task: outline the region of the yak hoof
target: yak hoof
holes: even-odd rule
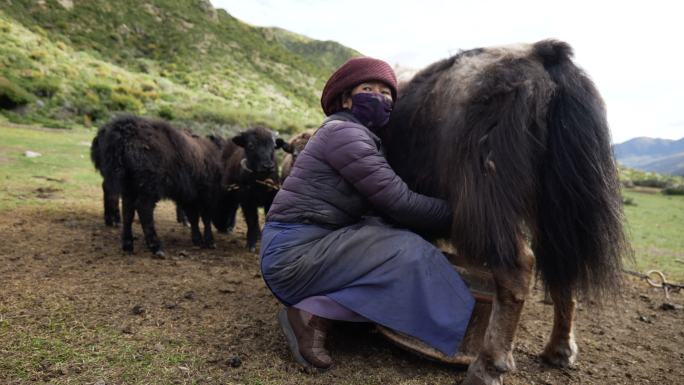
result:
[[[131,241],[124,241],[122,244],[122,250],[131,254],[133,253],[133,242]]]
[[[253,253],[256,253],[257,249],[256,250],[256,246],[247,246],[248,250]]]
[[[165,259],[165,254],[162,250],[158,250],[154,252],[153,257],[155,259]]]
[[[578,349],[574,339],[573,339],[564,343],[554,345],[548,344],[540,356],[544,362],[550,365],[563,368],[572,367],[575,363],[578,353]]]
[[[466,377],[461,385],[503,385],[503,377],[505,373],[515,370],[515,364],[512,355],[508,353],[498,359],[486,359],[480,355],[470,366],[469,365]]]

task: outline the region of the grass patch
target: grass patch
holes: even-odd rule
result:
[[[641,193],[627,189],[622,194],[634,203],[625,207],[627,219],[627,227],[635,254],[636,266],[631,267],[643,272],[654,269],[662,271],[670,281],[679,282],[684,282],[684,238],[684,196],[666,196],[658,194]]]
[[[50,205],[67,200],[77,200],[89,198],[98,194],[101,178],[91,164],[89,156],[90,143],[95,134],[95,129],[52,130],[41,128],[21,128],[0,123],[0,176],[3,185],[0,189],[0,212],[24,205]],[[25,156],[27,150],[42,154],[38,157],[32,158]]]

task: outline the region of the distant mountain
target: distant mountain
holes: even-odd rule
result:
[[[339,64],[361,53],[331,41],[318,41],[282,29],[254,27],[237,19],[221,9],[214,9],[208,0],[0,0],[0,114],[10,119],[43,122],[100,122],[118,111],[161,116],[166,118],[232,124],[260,123],[291,131],[320,123],[323,115],[320,109],[319,96],[325,80]]]
[[[672,140],[643,137],[639,137],[614,146],[614,153],[619,163],[625,166],[645,171],[651,171],[666,174],[684,176],[684,138],[677,140]]]

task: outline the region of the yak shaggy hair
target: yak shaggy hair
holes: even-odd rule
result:
[[[390,121],[381,135],[387,150],[388,161],[414,191],[448,200],[453,208],[453,222],[450,239],[459,252],[495,267],[506,267],[515,263],[516,240],[522,233],[530,239],[539,273],[547,288],[573,288],[584,294],[600,295],[615,292],[619,285],[622,256],[630,252],[623,229],[623,213],[616,165],[613,159],[604,103],[590,78],[572,62],[572,48],[564,42],[545,40],[536,44],[468,50],[425,68],[401,89]]]

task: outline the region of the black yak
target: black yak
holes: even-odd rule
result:
[[[541,358],[557,366],[568,366],[574,362],[577,352],[572,326],[576,294],[590,294],[596,301],[604,294],[618,293],[622,259],[630,251],[623,229],[623,216],[616,165],[612,155],[610,137],[603,101],[589,77],[571,61],[572,51],[567,43],[549,40],[530,45],[468,50],[433,64],[421,71],[401,90],[389,123],[381,134],[389,163],[415,191],[449,200],[454,212],[450,240],[458,252],[490,267],[496,283],[496,297],[482,349],[469,368],[465,384],[501,384],[503,374],[515,368],[512,350],[514,335],[536,261],[538,271],[555,304],[554,326]]]
[[[251,251],[255,251],[258,235],[260,231],[258,216],[258,207],[262,206],[267,213],[279,187],[278,167],[275,150],[287,144],[280,138],[276,138],[277,134],[267,128],[255,127],[234,137],[225,146],[223,154],[223,163],[226,169],[222,182],[223,194],[220,207],[214,216],[213,223],[221,233],[231,231],[234,227],[237,208],[241,208],[247,224],[247,239],[246,246]]]
[[[156,255],[163,256],[162,246],[154,228],[153,211],[157,201],[166,198],[173,200],[189,218],[193,244],[205,247],[215,247],[211,227],[211,216],[218,204],[223,173],[221,162],[222,140],[217,137],[206,138],[195,135],[188,131],[176,129],[166,122],[131,116],[122,116],[111,121],[100,128],[91,148],[91,159],[104,178],[103,185],[106,224],[111,225],[119,222],[118,199],[121,195],[123,216],[122,250],[133,252],[132,220],[137,211],[144,233],[147,247]],[[200,216],[204,225],[204,235],[200,232],[198,223]]]

